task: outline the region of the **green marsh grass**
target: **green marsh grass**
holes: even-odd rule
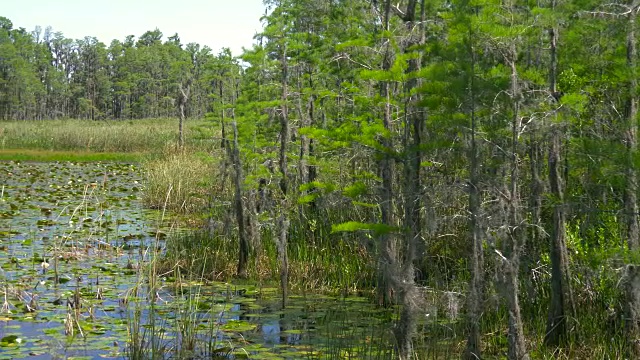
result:
[[[210,195],[208,191],[214,174],[213,163],[207,155],[185,151],[167,154],[161,157],[144,162],[144,167],[146,182],[143,197],[144,204],[149,207],[159,209],[166,205],[166,210],[182,213],[195,213],[204,211],[209,202]]]
[[[312,291],[330,293],[352,293],[365,291],[372,282],[372,260],[358,245],[345,242],[338,242],[330,247],[314,244],[294,243],[289,245],[289,260],[290,264],[289,283],[291,289],[297,292]],[[180,270],[184,276],[193,280],[200,279],[226,281],[234,279],[237,263],[238,247],[236,236],[226,236],[214,232],[202,231],[186,232],[170,237],[167,241],[167,251],[162,261],[162,268],[166,270],[176,268]],[[279,278],[276,249],[269,236],[271,232],[265,231],[263,235],[263,252],[258,256],[258,260],[249,268],[249,277],[261,283],[275,283]]]
[[[160,247],[160,226],[164,223],[167,205],[165,200],[157,225],[155,240],[144,248],[139,247],[138,262],[134,267],[137,275],[135,285],[121,298],[121,304],[125,306],[127,317],[128,335],[126,352],[130,359],[164,359],[169,351],[166,345],[165,333],[163,324],[159,324],[156,317],[158,301],[164,301],[159,298],[160,283],[158,268],[158,263]]]
[[[194,231],[191,232],[170,236],[167,241],[167,248],[166,255],[162,258],[160,267],[162,272],[167,272],[175,269],[179,271],[180,276],[191,281],[202,279],[225,281],[232,278],[235,268],[236,263],[234,259],[237,252],[237,245],[232,239],[204,231]]]
[[[219,343],[218,336],[221,324],[217,320],[218,316],[214,291],[208,296],[203,290],[203,282],[189,282],[182,279],[179,269],[174,269],[175,279],[174,283],[176,300],[172,307],[175,315],[173,332],[177,335],[173,347],[173,358],[216,358],[216,355],[220,355],[231,351],[232,346],[225,346]],[[184,295],[184,286],[188,294]],[[223,313],[227,305],[223,304]]]
[[[34,150],[65,151],[75,151],[105,153],[156,153],[170,147],[176,147],[178,139],[178,123],[176,119],[146,119],[142,120],[112,121],[61,120],[41,121],[10,121],[0,122],[0,150],[30,149]],[[213,142],[207,139],[206,123],[199,120],[190,120],[185,123],[187,136],[186,143],[186,148],[209,149]]]

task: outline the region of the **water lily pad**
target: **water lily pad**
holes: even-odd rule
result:
[[[256,324],[245,321],[239,320],[232,320],[228,322],[221,326],[221,330],[226,331],[241,332],[254,330],[257,326]]]
[[[0,347],[7,347],[20,345],[23,341],[22,338],[17,335],[9,335],[0,339]]]

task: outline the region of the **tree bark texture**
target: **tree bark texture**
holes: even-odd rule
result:
[[[638,211],[637,190],[638,192],[638,177],[634,162],[634,158],[638,148],[637,140],[638,116],[638,88],[636,76],[637,56],[635,28],[635,18],[638,5],[638,1],[634,1],[634,4],[629,15],[627,39],[627,64],[631,72],[629,88],[629,95],[627,107],[627,121],[625,131],[625,139],[627,150],[625,204],[627,228],[627,240],[629,249],[636,250],[640,248],[640,227]]]
[[[553,208],[553,219],[550,242],[551,278],[551,301],[549,307],[547,326],[544,341],[546,345],[556,347],[560,345],[566,336],[566,320],[567,304],[572,304],[570,286],[568,275],[568,256],[566,244],[566,220],[562,180],[559,173],[559,167],[561,147],[560,129],[554,129],[551,139],[548,164],[549,168],[549,181],[554,203]],[[569,309],[573,308],[569,305]]]
[[[566,327],[567,313],[575,316],[575,309],[573,305],[573,298],[571,288],[568,253],[566,242],[566,219],[564,199],[564,187],[560,169],[562,149],[562,136],[564,127],[560,124],[551,129],[548,160],[550,190],[553,196],[553,213],[550,246],[551,274],[551,301],[549,307],[547,326],[544,339],[546,346],[559,347],[566,337]],[[549,89],[552,96],[557,93],[556,85],[557,81],[557,53],[558,31],[554,26],[548,29],[550,48]],[[551,6],[554,11],[556,4],[554,0]]]
[[[511,69],[511,98],[513,109],[511,131],[511,154],[509,192],[509,217],[508,221],[509,227],[505,245],[504,274],[504,281],[509,317],[508,323],[509,327],[508,334],[508,358],[512,360],[524,360],[529,358],[526,348],[519,302],[519,282],[518,278],[521,252],[524,241],[521,215],[519,206],[518,175],[518,161],[520,122],[520,112],[521,90],[519,86],[518,73],[516,64],[517,56],[516,47],[513,43],[509,50],[507,61]]]
[[[232,113],[233,120],[232,125],[234,137],[233,157],[233,164],[235,172],[234,180],[235,190],[235,199],[236,219],[238,226],[239,252],[239,257],[236,275],[241,278],[247,278],[247,267],[249,252],[249,245],[247,236],[244,211],[245,205],[243,201],[243,193],[242,189],[243,177],[242,168],[239,155],[238,134],[235,117]]]
[[[190,93],[191,85],[191,80],[189,79],[184,86],[181,83],[179,86],[179,94],[178,98],[179,112],[179,149],[184,149],[184,123],[186,118],[185,111],[186,106],[188,102]]]
[[[391,232],[386,232],[380,235],[380,258],[377,289],[380,300],[383,306],[389,306],[393,303],[392,294],[393,294],[392,285],[395,275],[397,263],[397,251],[394,236]],[[379,167],[382,180],[381,195],[381,220],[382,224],[392,227],[396,225],[394,213],[394,158],[388,153],[394,150],[390,139],[384,138],[380,141],[387,152],[382,155]],[[388,81],[382,83],[381,95],[385,100],[383,119],[383,126],[389,133],[393,133],[393,129],[391,109],[390,85]],[[385,52],[382,66],[384,71],[391,69],[391,57],[389,43],[385,47]],[[385,1],[385,29],[389,29],[390,4],[390,0]]]
[[[290,128],[288,114],[288,92],[289,70],[287,59],[287,49],[285,43],[282,55],[282,86],[280,126],[279,168],[281,175],[280,184],[280,188],[282,192],[282,200],[280,206],[280,214],[277,221],[278,225],[277,247],[280,266],[280,275],[282,295],[282,308],[286,307],[288,295],[288,250],[287,245],[289,222],[285,211],[289,184],[289,179],[287,157],[287,145],[289,141],[290,133]]]
[[[636,252],[640,249],[640,231],[638,201],[637,197],[638,185],[638,177],[634,159],[638,149],[637,131],[638,125],[638,99],[637,68],[636,28],[635,20],[640,1],[634,0],[628,16],[627,43],[627,64],[631,72],[630,77],[625,136],[627,151],[625,202],[625,208],[627,227],[627,239],[629,250]],[[631,358],[640,358],[640,268],[636,265],[629,264],[626,270],[626,291],[625,326],[629,343],[630,354]]]
[[[468,199],[469,235],[471,242],[471,256],[470,269],[471,277],[469,293],[467,301],[467,319],[468,337],[465,351],[463,355],[464,359],[472,360],[481,359],[481,344],[480,321],[484,292],[484,264],[483,237],[479,220],[481,208],[479,185],[479,166],[478,151],[476,139],[477,121],[475,113],[475,56],[473,46],[470,46],[471,64],[471,71],[469,83],[469,92],[471,103],[470,119],[471,118],[469,155],[469,195]]]

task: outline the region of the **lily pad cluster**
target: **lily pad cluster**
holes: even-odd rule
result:
[[[390,356],[388,323],[394,314],[376,309],[362,298],[345,298],[315,295],[293,297],[287,310],[281,310],[277,289],[268,287],[182,280],[174,273],[159,274],[154,272],[154,260],[163,254],[165,237],[175,235],[171,218],[159,211],[144,209],[139,196],[144,189],[142,173],[137,165],[118,163],[28,163],[0,162],[0,341],[0,360],[43,355],[65,358],[112,358],[133,357],[138,350],[157,357],[286,359],[338,357]]]

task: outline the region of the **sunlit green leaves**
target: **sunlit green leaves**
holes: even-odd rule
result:
[[[353,221],[332,225],[332,232],[345,232],[366,231],[370,231],[378,235],[388,233],[394,231],[395,227],[379,223],[365,223]]]

